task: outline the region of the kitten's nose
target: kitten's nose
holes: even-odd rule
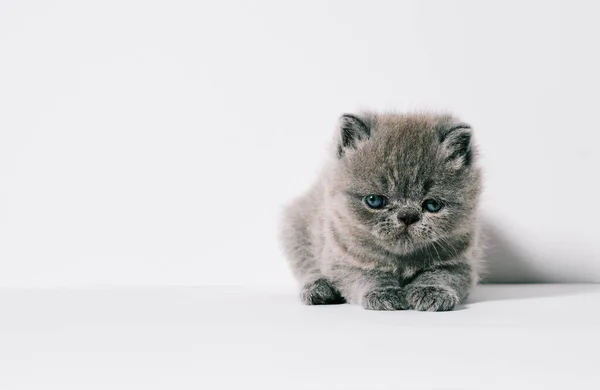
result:
[[[401,212],[399,212],[398,219],[407,226],[419,221],[420,219],[420,214],[416,212],[407,211]]]

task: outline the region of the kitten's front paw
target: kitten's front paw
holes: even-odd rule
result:
[[[341,295],[326,279],[321,278],[313,282],[304,285],[301,292],[301,299],[304,304],[309,305],[338,304],[345,303],[345,299]]]
[[[405,289],[405,297],[411,309],[422,311],[447,311],[451,310],[460,303],[460,299],[457,293],[451,288],[447,287],[420,285],[408,286]]]
[[[387,288],[382,288],[373,290],[366,293],[362,300],[362,306],[368,310],[403,310],[408,308],[402,288],[398,287],[389,287]]]

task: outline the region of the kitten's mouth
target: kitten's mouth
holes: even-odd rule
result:
[[[373,233],[379,239],[386,242],[390,246],[395,247],[399,245],[403,246],[409,244],[414,244],[415,235],[413,229],[411,229],[411,226],[404,226],[400,225],[390,226],[389,225]]]
[[[407,238],[405,237],[410,237],[410,234],[408,229],[404,228],[405,229],[399,229],[396,233],[397,236],[400,237]]]
[[[393,231],[387,232],[384,234],[384,238],[388,240],[393,242],[402,241],[404,242],[408,240],[412,239],[412,237],[408,229],[404,228],[400,229],[398,229]]]

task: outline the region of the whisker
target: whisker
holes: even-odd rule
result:
[[[439,238],[440,244],[444,245],[445,249],[449,250],[451,249],[453,253],[454,257],[458,257],[458,252],[456,249],[447,238],[443,237]]]
[[[438,251],[435,246],[435,242],[434,242],[430,244],[432,245],[432,246],[436,252],[439,260],[441,262],[442,260],[440,255]]]

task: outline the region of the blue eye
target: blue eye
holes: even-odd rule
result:
[[[375,209],[379,209],[383,207],[387,204],[387,198],[381,195],[375,195],[371,194],[364,197],[364,201],[366,205],[370,208]]]
[[[433,213],[437,212],[443,207],[442,203],[433,199],[426,199],[423,204],[423,208],[428,211]]]

